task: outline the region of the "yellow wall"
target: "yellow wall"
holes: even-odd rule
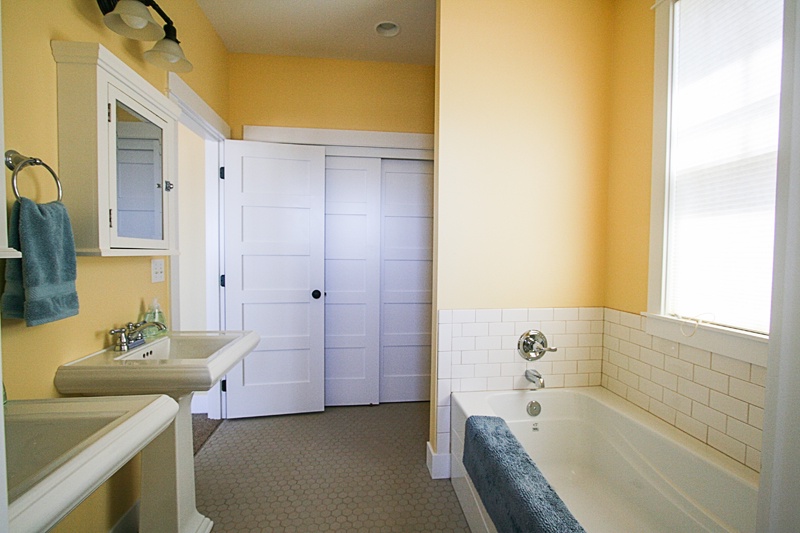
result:
[[[654,15],[651,9],[652,0],[614,0],[611,94],[610,162],[609,167],[606,264],[607,268],[605,306],[634,313],[646,311],[649,242],[653,85]]]
[[[573,0],[566,2],[509,0],[499,4],[492,0],[440,0],[437,149],[438,219],[436,280],[438,309],[597,306],[604,304],[606,190],[607,186],[611,28],[611,1]]]
[[[232,54],[230,61],[230,108],[229,121],[233,138],[242,139],[242,125],[250,125],[422,133],[434,133],[434,66],[341,60],[240,54]]]
[[[142,60],[142,52],[153,45],[122,38],[105,27],[95,0],[56,2],[49,0],[2,0],[3,71],[6,149],[11,148],[40,158],[58,169],[56,89],[56,70],[50,47],[52,39],[99,42],[128,64],[159,90],[166,88],[166,72],[150,66]],[[107,330],[138,317],[154,295],[169,309],[169,283],[151,284],[150,279],[150,258],[82,258],[78,260],[77,285],[80,303],[80,315],[57,322],[30,328],[15,320],[2,320],[3,377],[10,399],[56,397],[57,393],[52,383],[58,365],[102,348],[110,343]],[[218,113],[227,114],[227,67],[224,47],[193,0],[173,0],[161,3],[177,26],[184,48],[196,71],[183,77]],[[137,498],[138,470],[134,462],[115,476],[66,519],[57,529],[61,531],[106,532]],[[24,175],[23,193],[37,200],[50,201],[53,193],[51,178],[44,173]],[[81,194],[64,183],[64,195]],[[6,172],[8,198],[13,199]]]

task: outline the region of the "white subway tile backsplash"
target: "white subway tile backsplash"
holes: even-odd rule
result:
[[[711,360],[711,353],[707,351],[692,347],[681,343],[679,351],[679,359],[686,361],[693,364],[708,368],[710,368]]]
[[[708,428],[708,444],[733,458],[738,461],[744,463],[746,459],[746,445],[713,428]]]
[[[574,321],[568,321],[565,325],[566,329],[566,333],[572,333],[576,334],[583,333],[591,333],[591,322],[583,320],[576,320]]]
[[[578,334],[578,345],[586,347],[598,346],[602,346],[603,335],[599,334],[590,333],[588,334]]]
[[[641,315],[623,312],[620,312],[620,324],[629,328],[640,330],[642,329],[642,319]]]
[[[618,371],[617,379],[629,387],[636,389],[638,388],[639,379],[638,376],[624,369],[620,368]]]
[[[604,320],[604,309],[601,307],[580,307],[579,310],[579,320],[602,321]]]
[[[687,433],[704,442],[707,442],[708,436],[708,426],[682,412],[677,412],[675,426]]]
[[[486,336],[476,337],[475,341],[475,345],[476,349],[483,350],[497,350],[502,348],[502,338],[498,336],[491,336],[487,334]]]
[[[475,377],[495,377],[500,375],[500,364],[476,364],[474,369],[474,373]]]
[[[753,364],[751,367],[751,371],[750,382],[763,387],[766,385],[766,368]]]
[[[647,379],[640,378],[639,382],[639,386],[638,390],[645,394],[649,397],[660,401],[663,397],[663,387]]]
[[[688,416],[691,412],[692,404],[692,400],[673,391],[664,389],[663,392],[663,400],[665,404]]]
[[[678,353],[679,347],[678,343],[657,337],[653,337],[652,345],[652,349],[661,353],[668,356],[674,357],[678,357]]]
[[[473,309],[462,309],[458,310],[452,310],[452,319],[453,323],[468,323],[475,322],[476,318],[476,311]]]
[[[678,378],[678,393],[687,397],[706,406],[709,402],[709,398],[710,390],[706,387],[683,378]]]
[[[564,387],[580,387],[589,386],[589,374],[564,374]]]
[[[639,360],[640,346],[625,340],[619,340],[619,350],[623,355],[637,359]]]
[[[554,309],[550,308],[533,308],[528,310],[528,316],[527,320],[532,321],[541,322],[546,321],[550,321],[554,320]]]
[[[757,450],[747,446],[746,459],[745,464],[753,470],[760,471],[761,467],[761,454],[760,450]]]
[[[749,381],[751,372],[751,364],[721,355],[712,353],[711,369],[742,380]]]
[[[528,309],[503,309],[501,314],[503,322],[524,322],[529,320]]]
[[[489,324],[485,322],[474,322],[470,323],[464,323],[462,326],[462,331],[461,335],[465,337],[473,337],[488,336]]]
[[[727,418],[724,414],[699,403],[695,402],[692,408],[692,417],[697,420],[705,424],[722,432],[726,431]]]
[[[765,397],[764,387],[740,380],[732,377],[729,384],[729,394],[734,397],[763,408]]]
[[[480,309],[476,311],[476,322],[502,322],[502,309]]]
[[[552,372],[555,374],[572,374],[577,373],[577,361],[557,361],[552,363]]]
[[[747,422],[758,429],[763,429],[763,423],[764,409],[753,405],[749,405],[748,416]]]
[[[651,367],[648,365],[638,360],[634,359],[630,359],[628,363],[628,370],[637,375],[644,378],[649,379],[651,374]]]
[[[566,333],[566,322],[562,321],[557,321],[542,321],[540,324],[541,331],[547,336],[557,335]]]
[[[729,376],[703,367],[696,366],[694,370],[694,381],[707,387],[714,390],[727,394],[728,390]]]
[[[592,386],[600,385],[700,440],[754,469],[759,470],[766,369],[647,334],[644,330],[646,319],[640,315],[604,308],[583,308],[477,309],[439,310],[439,320],[437,405],[441,414],[449,405],[449,394],[454,391],[526,389],[531,387],[524,377],[525,368],[535,368],[541,372],[548,388]],[[548,338],[549,344],[560,348],[536,362],[526,362],[516,353],[519,335],[529,329],[540,329]],[[436,432],[443,433],[447,430],[438,423]]]
[[[569,348],[564,348],[565,352],[565,358],[572,360],[587,360],[591,359],[591,347],[567,347]]]
[[[630,401],[643,409],[648,410],[649,406],[650,397],[643,393],[633,388],[628,388],[626,398]]]
[[[662,370],[664,367],[664,355],[651,349],[642,347],[639,352],[639,358],[642,362]]]
[[[677,391],[677,381],[678,377],[675,375],[660,369],[651,367],[651,372],[650,379],[654,382],[661,386],[674,391]]]
[[[578,321],[580,316],[580,312],[579,308],[555,308],[553,314],[554,320],[571,321]]]
[[[730,419],[728,422],[726,434],[731,437],[747,445],[756,449],[761,449],[762,443],[762,434],[761,430],[735,419]]]
[[[553,347],[557,347],[561,349],[565,349],[571,347],[575,347],[579,346],[578,340],[580,336],[577,334],[555,334],[548,337],[553,340],[549,342]]]
[[[460,380],[460,391],[464,392],[477,391],[483,391],[487,390],[487,377],[482,377],[480,378],[465,378]]]
[[[462,364],[460,365],[453,365],[451,372],[451,376],[453,380],[457,380],[467,378],[473,378],[475,365]]]
[[[651,398],[649,406],[649,411],[656,416],[662,419],[671,425],[675,425],[676,410],[656,400]]]
[[[511,336],[515,335],[515,328],[514,323],[496,322],[489,322],[489,330],[488,334],[491,336]]]
[[[639,330],[631,329],[629,334],[630,336],[630,342],[644,348],[651,348],[652,344],[652,336],[644,332]]]
[[[487,390],[509,390],[513,388],[514,381],[512,377],[492,377],[487,379]]]
[[[690,363],[685,362],[673,357],[666,356],[664,360],[664,369],[668,372],[688,380],[692,380],[694,373],[694,366]]]

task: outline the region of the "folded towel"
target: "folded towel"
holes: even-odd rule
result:
[[[65,206],[60,202],[37,204],[28,198],[21,198],[13,205],[9,227],[9,246],[22,252],[22,259],[10,259],[6,260],[5,289],[1,300],[3,317],[25,319],[28,326],[34,326],[77,315],[79,307],[75,283],[77,270],[75,248],[71,225]]]
[[[470,416],[466,423],[463,463],[482,501],[498,532],[550,533],[585,532],[563,502],[549,484],[502,418],[487,416]]]

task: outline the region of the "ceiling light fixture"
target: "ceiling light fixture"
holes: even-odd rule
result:
[[[177,38],[177,33],[172,21],[154,0],[97,0],[98,5],[104,16],[104,22],[109,29],[125,37],[137,40],[148,41],[158,41],[151,50],[144,53],[145,60],[154,65],[167,70],[177,72],[190,72],[194,67],[186,58]],[[156,11],[165,23],[163,28],[156,23],[151,14],[148,7]]]
[[[377,24],[375,30],[379,35],[387,38],[396,36],[400,31],[399,25],[393,22],[389,21],[385,21]]]

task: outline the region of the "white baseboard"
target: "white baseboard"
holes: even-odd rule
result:
[[[427,452],[426,459],[428,469],[432,479],[450,479],[450,454],[438,454],[434,452],[429,441],[427,443]]]
[[[139,533],[139,501],[137,501],[118,521],[108,533]]]

